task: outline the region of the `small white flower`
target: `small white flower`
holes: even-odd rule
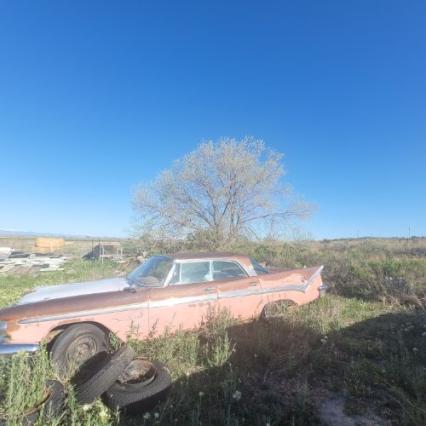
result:
[[[148,411],[147,413],[144,414],[143,418],[146,420],[150,419],[151,415]]]
[[[105,420],[109,418],[109,414],[105,406],[102,406],[101,410],[100,408],[99,417],[104,420]]]
[[[108,413],[104,412],[105,411],[101,411],[99,414],[99,417],[103,420],[107,420],[109,418]]]
[[[242,395],[240,391],[236,390],[233,395],[232,397],[237,401],[239,401],[240,400]]]
[[[323,338],[320,340],[322,344],[326,344],[327,342],[327,340]]]
[[[91,404],[84,404],[82,407],[83,411],[87,411],[91,408]]]
[[[426,337],[426,332],[423,332],[422,335],[422,337]]]
[[[204,392],[200,391],[199,393],[199,397],[203,397],[204,396]]]
[[[412,350],[413,352],[417,352],[418,350],[418,348],[417,347],[413,347]]]
[[[154,413],[154,418],[157,419],[159,418],[159,413],[157,412]]]

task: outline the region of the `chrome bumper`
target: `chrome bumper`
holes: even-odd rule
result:
[[[327,291],[328,287],[328,285],[324,284],[322,284],[319,288],[319,293],[320,297],[325,295]]]
[[[22,343],[24,344],[10,343],[0,343],[0,356],[3,355],[9,355],[14,354],[20,352],[34,352],[38,350],[40,345],[36,344],[28,344]]]

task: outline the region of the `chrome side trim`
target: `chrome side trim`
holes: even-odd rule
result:
[[[19,324],[27,324],[57,320],[69,319],[82,316],[88,316],[105,314],[124,311],[125,310],[132,310],[139,309],[148,308],[148,302],[143,302],[143,303],[128,305],[122,305],[112,308],[106,308],[84,311],[72,312],[64,314],[53,315],[41,317],[36,317],[19,321]]]
[[[122,305],[112,308],[106,308],[87,311],[71,312],[66,314],[62,314],[26,319],[19,321],[20,324],[27,324],[57,320],[71,319],[76,317],[93,316],[118,312],[142,309],[165,307],[181,304],[204,302],[211,300],[217,300],[217,292],[206,295],[185,297],[179,298],[171,298],[163,300],[146,302],[129,305]]]
[[[288,286],[283,286],[270,289],[266,289],[256,288],[252,290],[240,290],[230,291],[222,293],[219,292],[219,299],[224,299],[238,297],[244,297],[248,296],[265,294],[269,294],[286,291],[299,291],[304,292],[306,291],[305,286],[293,285],[286,285]]]
[[[24,344],[6,343],[2,343],[4,344],[0,344],[0,356],[3,355],[9,355],[14,354],[20,352],[34,352],[38,350],[39,346],[38,344]]]
[[[319,288],[320,296],[324,296],[326,293],[329,287],[328,285],[324,284],[322,284]]]
[[[269,288],[263,289],[258,287],[241,290],[230,291],[223,293],[219,292],[219,299],[223,299],[235,297],[241,297],[253,295],[277,293],[285,291],[298,291],[306,293],[310,286],[320,274],[323,269],[323,266],[320,266],[305,284],[295,285],[289,284],[282,286],[273,288]]]
[[[217,300],[218,296],[217,295],[217,291],[212,292],[206,295],[196,296],[190,296],[179,298],[171,298],[163,300],[155,301],[149,301],[149,309],[163,307],[168,307],[180,304],[184,304],[204,302],[210,301]]]
[[[174,306],[182,304],[201,303],[221,299],[250,296],[254,295],[283,292],[284,291],[295,291],[306,292],[311,285],[322,271],[323,266],[320,266],[305,284],[288,284],[273,288],[250,287],[246,289],[223,292],[218,291],[203,295],[197,296],[175,297],[167,299],[155,301],[150,301],[129,305],[122,305],[111,308],[110,307],[85,311],[73,312],[62,314],[26,319],[19,321],[20,324],[27,324],[59,320],[70,319],[78,317],[93,316],[118,312],[149,308],[151,309]]]

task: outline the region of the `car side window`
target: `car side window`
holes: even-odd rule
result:
[[[234,262],[226,261],[213,261],[213,280],[221,280],[229,278],[247,277],[248,276],[241,266]]]
[[[211,281],[210,266],[210,261],[201,261],[199,262],[186,262],[180,264],[180,279],[174,284],[186,284],[202,282]]]
[[[269,271],[267,269],[254,259],[251,259],[252,264],[254,269],[257,274],[258,275],[267,274]]]

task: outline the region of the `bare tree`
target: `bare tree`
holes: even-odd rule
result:
[[[162,237],[183,238],[200,234],[210,237],[215,247],[234,241],[241,236],[251,237],[273,235],[279,232],[291,218],[300,218],[310,214],[311,206],[296,198],[288,186],[281,184],[284,173],[282,162],[283,155],[266,148],[263,141],[252,138],[245,138],[241,140],[226,138],[217,142],[209,141],[204,142],[196,149],[175,162],[171,168],[163,171],[151,184],[138,186],[134,198],[134,207],[141,219],[144,231]]]

